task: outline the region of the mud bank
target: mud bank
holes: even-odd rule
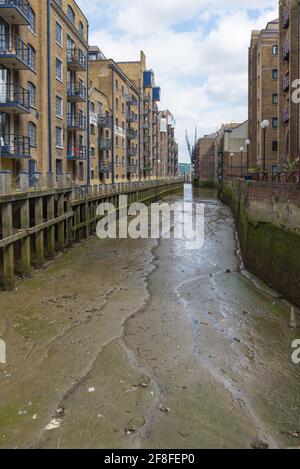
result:
[[[0,447],[5,448],[250,448],[258,443],[272,447],[299,447],[299,439],[292,434],[299,430],[300,394],[300,368],[293,365],[291,344],[298,332],[288,328],[289,312],[276,297],[267,295],[242,275],[233,220],[229,210],[218,201],[214,191],[194,192],[186,188],[185,200],[195,200],[205,204],[205,245],[200,251],[187,251],[183,240],[121,240],[101,241],[94,239],[75,246],[56,262],[33,276],[29,281],[19,282],[16,290],[0,296],[0,334],[7,343],[8,357],[7,366],[0,365]],[[170,201],[180,200],[182,196],[171,196]]]
[[[234,217],[242,251],[244,263],[247,269],[252,272],[268,284],[272,286],[292,304],[300,308],[300,207],[293,203],[293,195],[296,200],[299,196],[299,190],[294,189],[298,194],[294,194],[288,187],[285,198],[279,192],[281,188],[264,185],[258,188],[241,181],[231,181],[224,184],[220,190],[220,199],[231,208]]]

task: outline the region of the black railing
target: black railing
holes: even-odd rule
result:
[[[68,83],[67,85],[67,89],[68,97],[72,97],[77,98],[83,101],[87,100],[86,99],[86,88],[83,84],[79,82],[74,82],[76,83]]]
[[[9,8],[18,9],[22,15],[26,18],[27,22],[29,21],[29,1],[27,0],[0,0],[0,13],[2,8],[6,8],[7,9]]]
[[[70,160],[86,160],[87,154],[86,147],[84,146],[72,146],[68,148],[67,154],[67,158]]]
[[[21,40],[19,36],[10,34],[0,34],[0,58],[13,58],[17,59],[32,68],[33,68],[31,62],[28,52],[28,46]]]
[[[67,124],[68,128],[72,129],[72,128],[76,129],[80,129],[84,130],[86,127],[86,118],[84,115],[80,114],[67,114]]]
[[[68,64],[76,66],[80,66],[82,69],[86,70],[87,68],[87,59],[86,55],[82,50],[78,49],[68,49],[67,52],[67,58]]]
[[[111,139],[100,137],[99,140],[99,148],[101,151],[106,150],[111,150],[112,144],[112,143]]]
[[[2,104],[9,105],[14,105],[22,107],[29,111],[30,107],[29,92],[17,84],[0,84],[0,109]]]
[[[110,116],[102,115],[99,114],[98,117],[98,125],[105,128],[110,128],[111,126],[111,120]]]
[[[7,135],[0,135],[0,156],[4,157],[15,158],[30,158],[30,142],[28,137],[12,134]]]

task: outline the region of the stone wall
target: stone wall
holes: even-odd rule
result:
[[[300,185],[291,185],[248,182],[240,180],[226,181],[220,191],[220,199],[231,208],[234,216],[241,246],[245,266],[250,271],[272,286],[295,306],[300,307]]]

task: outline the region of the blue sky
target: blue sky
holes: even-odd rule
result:
[[[76,0],[79,5],[88,17],[90,25],[90,43],[99,46],[107,56],[119,60],[137,60],[142,49],[147,55],[147,66],[155,71],[157,85],[162,87],[162,97],[161,108],[169,108],[176,118],[177,124],[176,136],[180,147],[180,161],[189,160],[185,142],[185,128],[193,136],[197,124],[199,135],[212,132],[219,128],[223,122],[241,122],[247,119],[247,61],[251,30],[263,28],[268,21],[278,17],[278,0],[189,0],[131,0],[127,2],[123,0]]]

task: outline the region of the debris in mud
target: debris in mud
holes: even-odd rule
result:
[[[237,343],[241,343],[241,340],[237,338],[234,338],[234,341]]]
[[[229,269],[226,269],[226,273],[229,274],[233,272]]]
[[[170,411],[170,409],[166,407],[162,406],[160,406],[160,410],[163,414],[164,413],[168,414]]]
[[[60,427],[62,420],[60,419],[54,419],[45,427],[45,431],[50,431],[56,429],[58,429]]]
[[[285,431],[281,431],[281,434],[294,438],[300,439],[300,431],[289,431],[291,432]]]
[[[126,435],[130,435],[136,432],[137,431],[133,428],[127,428],[129,429],[125,429],[125,433]]]
[[[261,440],[257,439],[258,440],[254,440],[251,444],[251,448],[255,450],[265,450],[269,449],[269,445]]]
[[[65,417],[66,413],[66,412],[65,408],[61,407],[62,408],[58,408],[55,412],[56,417],[61,418]]]
[[[89,393],[93,393],[97,390],[93,387],[90,387],[88,390]]]
[[[179,435],[184,438],[187,438],[191,436],[191,433],[189,432],[185,432],[179,431],[178,434]]]

